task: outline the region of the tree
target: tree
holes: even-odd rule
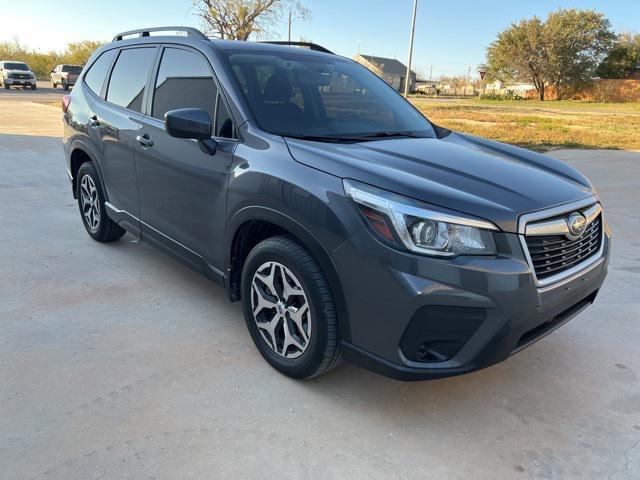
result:
[[[537,17],[515,23],[505,30],[499,33],[498,38],[487,48],[487,66],[490,78],[501,80],[527,81],[533,84],[540,100],[544,100],[546,88],[553,84],[559,99],[565,92],[591,81],[599,64],[611,49],[615,36],[611,29],[610,22],[601,14],[590,10],[560,9],[549,14],[545,22]]]
[[[68,44],[64,52],[60,53],[55,51],[41,52],[28,48],[21,44],[17,38],[10,42],[0,42],[0,58],[4,60],[14,60],[26,62],[39,80],[48,79],[50,71],[58,64],[65,63],[84,65],[94,50],[104,44],[104,42],[90,41],[84,41]]]
[[[247,40],[253,33],[262,38],[271,33],[274,26],[283,20],[284,15],[292,11],[297,18],[308,18],[309,12],[296,0],[192,0],[197,14],[203,21],[206,32],[218,38],[234,40]]]
[[[79,65],[84,65],[95,50],[104,44],[104,42],[96,41],[86,40],[81,42],[69,43],[63,55],[64,62],[67,63]]]
[[[487,70],[490,78],[504,81],[508,79],[520,81],[530,81],[535,87],[539,95],[540,100],[544,100],[545,92],[545,71],[547,66],[544,42],[544,24],[537,16],[529,20],[524,20],[499,33],[497,40],[489,46],[487,54]]]
[[[602,78],[627,78],[635,71],[640,68],[640,34],[623,33],[619,35],[612,50],[597,68],[596,75]]]

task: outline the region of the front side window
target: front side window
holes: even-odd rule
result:
[[[216,112],[215,131],[215,136],[225,138],[234,138],[234,132],[233,123],[227,107],[220,94],[218,97],[218,103]]]
[[[217,88],[207,60],[199,54],[181,49],[171,48],[166,48],[163,53],[156,81],[152,112],[152,116],[159,119],[163,119],[166,112],[170,110],[182,108],[200,108],[208,112],[213,122],[215,115],[215,107],[217,95]]]
[[[264,52],[228,51],[226,57],[244,95],[258,123],[264,131],[285,136],[302,137],[350,138],[355,139],[374,136],[399,135],[434,137],[436,133],[428,120],[382,80],[363,66],[338,57],[320,56],[294,52]]]
[[[142,102],[149,72],[153,63],[155,55],[155,48],[136,48],[121,51],[112,72],[109,83],[106,100],[110,102],[128,109],[140,112],[142,111]]]
[[[110,50],[101,54],[97,60],[93,63],[84,78],[86,84],[95,94],[100,95],[102,90],[103,85],[110,66],[116,54],[116,50]],[[60,67],[58,66],[58,72]]]

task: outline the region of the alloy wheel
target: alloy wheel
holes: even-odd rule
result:
[[[82,212],[86,223],[90,229],[95,230],[98,228],[100,221],[100,204],[97,189],[93,180],[90,175],[86,175],[82,178],[80,188]]]
[[[307,350],[311,336],[311,314],[307,297],[298,279],[286,266],[274,261],[270,261],[262,264],[256,271],[252,280],[251,289],[251,302],[254,320],[262,336],[273,351],[282,357],[290,359],[297,358]]]

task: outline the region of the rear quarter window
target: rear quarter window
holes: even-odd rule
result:
[[[100,55],[97,60],[93,63],[85,76],[84,80],[89,89],[97,95],[101,95],[102,88],[110,66],[116,54],[116,50],[109,50]]]

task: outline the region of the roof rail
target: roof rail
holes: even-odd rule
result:
[[[140,37],[149,37],[151,32],[169,31],[174,32],[186,32],[187,36],[209,40],[202,32],[197,29],[192,27],[176,26],[168,26],[166,27],[158,27],[137,29],[118,33],[112,40],[112,42],[123,40],[123,37],[137,34]]]
[[[334,54],[333,52],[317,44],[310,42],[305,42],[283,41],[262,41],[261,43],[292,46],[305,47],[309,48],[311,50],[330,54]]]

